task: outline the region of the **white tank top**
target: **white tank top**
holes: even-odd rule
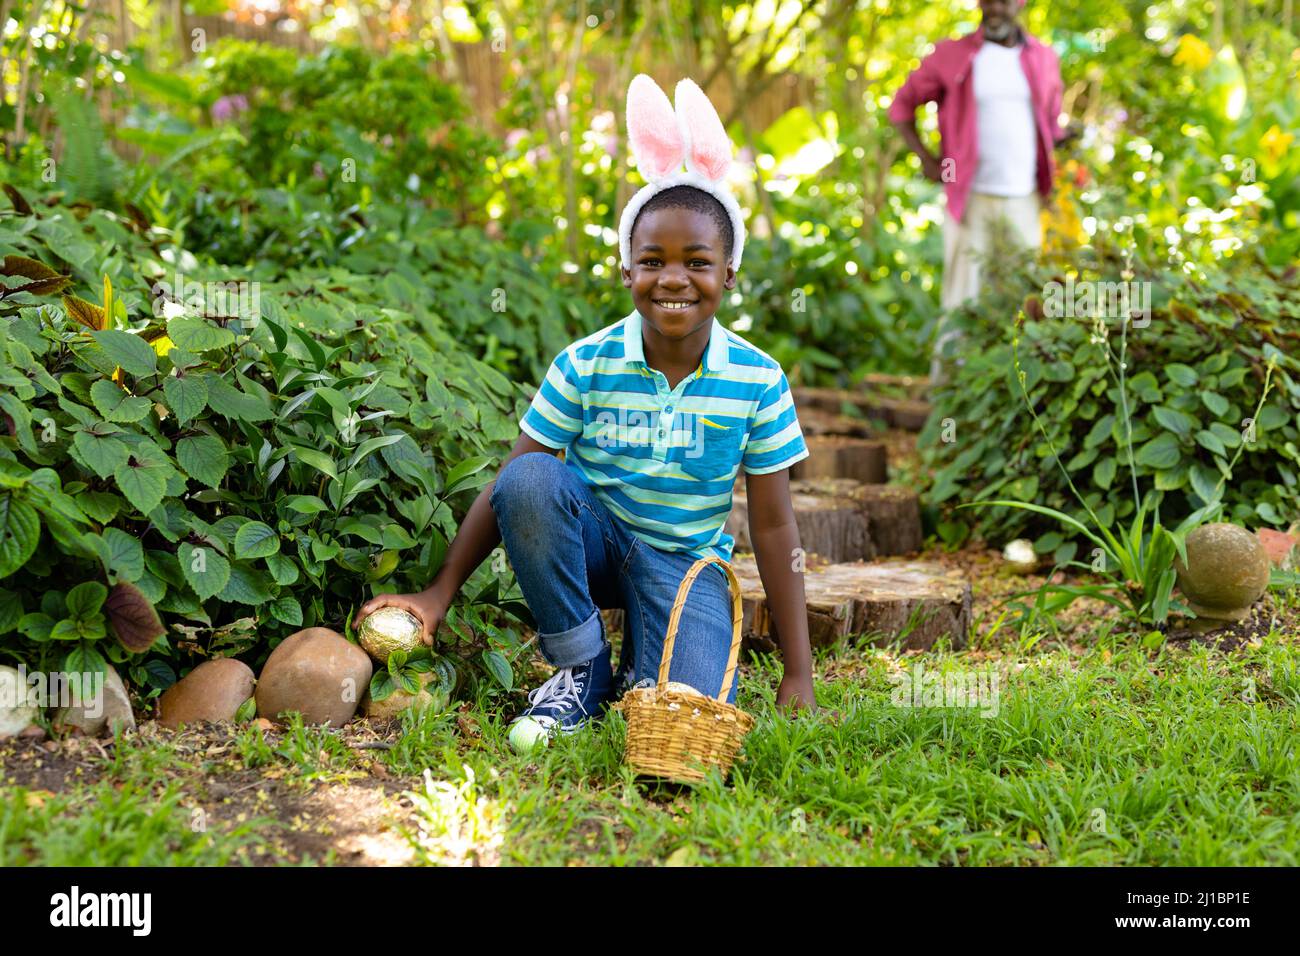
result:
[[[1025,197],[1036,191],[1037,139],[1030,88],[1020,62],[1022,46],[1008,47],[986,40],[975,56],[973,70],[974,94],[978,118],[978,164],[972,187],[975,192],[1006,197]]]

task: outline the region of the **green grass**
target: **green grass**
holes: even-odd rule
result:
[[[1295,750],[1300,684],[1300,646],[1277,634],[1232,654],[1196,646],[1147,652],[1107,636],[1082,653],[1044,642],[1030,655],[1006,658],[996,717],[973,709],[893,706],[890,668],[921,661],[930,670],[987,668],[990,662],[948,652],[900,659],[866,648],[819,656],[818,700],[842,715],[787,720],[772,711],[777,668],[773,661],[745,673],[740,700],[759,719],[728,785],[714,777],[692,790],[635,782],[621,762],[625,725],[618,714],[529,758],[510,752],[500,703],[473,710],[477,731],[469,734],[453,714],[406,717],[404,732],[390,751],[367,751],[362,758],[331,731],[294,725],[273,745],[251,726],[236,738],[235,756],[245,768],[280,768],[301,787],[349,778],[360,760],[378,760],[412,792],[415,806],[397,817],[420,863],[617,864],[1227,865],[1300,863],[1300,765]],[[246,828],[222,837],[190,833],[187,813],[172,787],[147,787],[151,774],[184,760],[157,741],[119,745],[103,779],[28,808],[22,792],[0,795],[0,863],[240,862],[239,847],[257,836]]]
[[[1296,758],[1297,650],[1276,637],[1243,658],[1200,649],[1161,652],[1119,651],[1106,661],[1100,648],[1081,658],[1060,650],[1036,656],[1022,673],[1003,686],[996,718],[972,710],[894,707],[884,658],[860,653],[861,674],[819,684],[820,701],[844,714],[842,721],[778,719],[769,710],[773,673],[744,685],[746,705],[761,715],[729,788],[715,778],[685,796],[636,785],[619,763],[625,725],[615,716],[592,734],[563,740],[532,761],[508,753],[501,720],[484,719],[481,746],[459,751],[450,725],[425,724],[418,745],[437,779],[455,785],[473,777],[476,796],[492,805],[501,825],[499,857],[505,863],[653,864],[668,861],[731,864],[1154,864],[1187,865],[1290,864],[1300,863],[1300,765]],[[925,658],[928,667],[962,666],[962,654]]]

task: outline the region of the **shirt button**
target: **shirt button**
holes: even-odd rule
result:
[[[664,413],[669,415],[674,411],[671,405],[664,407]]]

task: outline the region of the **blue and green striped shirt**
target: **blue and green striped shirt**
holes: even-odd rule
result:
[[[567,346],[553,361],[520,425],[524,432],[548,447],[566,449],[566,463],[577,471],[602,502],[640,538],[657,549],[730,559],[734,539],[722,529],[732,506],[732,490],[740,466],[749,474],[763,474],[785,469],[808,455],[786,377],[778,362],[714,320],[701,366],[671,389],[664,374],[645,363],[639,313],[635,311],[626,318]]]

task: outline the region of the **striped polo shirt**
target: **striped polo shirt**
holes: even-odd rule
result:
[[[527,434],[548,447],[566,450],[565,459],[614,515],[626,523],[637,537],[658,549],[730,559],[734,538],[722,530],[732,505],[732,491],[739,468],[750,474],[764,474],[787,468],[808,455],[785,374],[777,361],[713,319],[709,342],[699,367],[672,389],[663,373],[645,364],[639,311],[568,346],[555,358],[519,426]]]

